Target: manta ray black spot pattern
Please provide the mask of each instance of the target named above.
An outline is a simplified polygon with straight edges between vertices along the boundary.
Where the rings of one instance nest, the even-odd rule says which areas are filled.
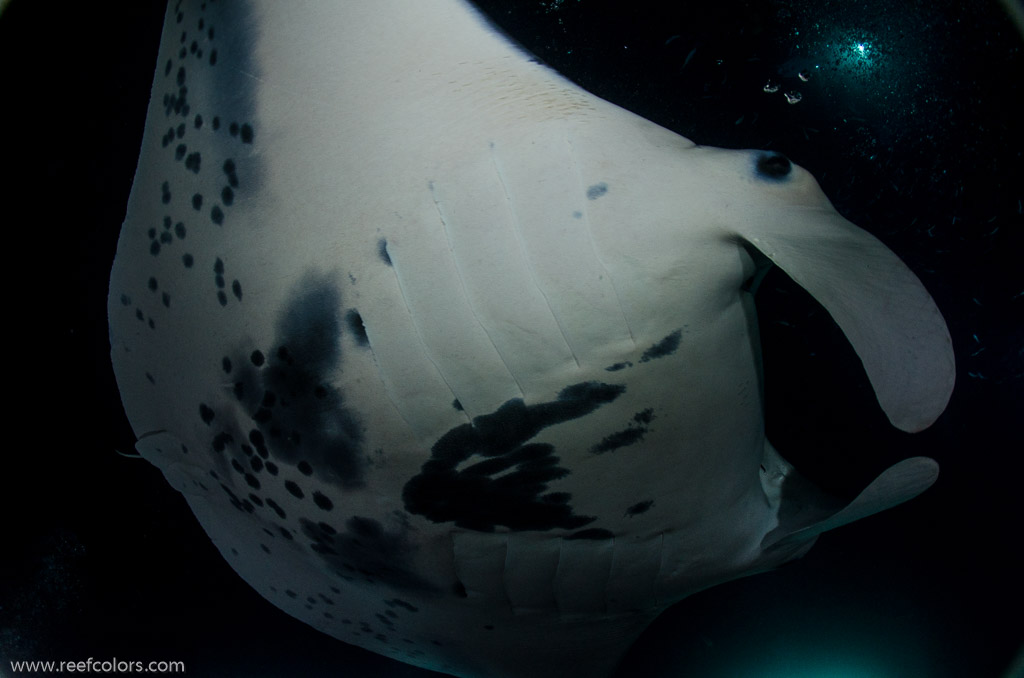
[[[342,319],[340,294],[334,284],[320,278],[309,278],[303,281],[278,318],[276,335],[277,347],[267,351],[256,349],[228,360],[235,380],[234,395],[255,425],[248,434],[249,441],[260,457],[296,465],[303,475],[318,474],[320,478],[347,488],[361,487],[367,462],[362,449],[362,427],[354,412],[345,407],[342,392],[328,384],[341,362]],[[288,491],[297,496],[301,489],[289,480]],[[266,470],[273,475],[278,467],[267,461]],[[322,508],[330,502],[321,500],[317,504]],[[215,274],[224,268],[218,263]]]
[[[434,522],[454,522],[458,527],[491,532],[499,525],[515,530],[577,529],[593,521],[594,517],[575,515],[569,503],[570,494],[557,492],[546,493],[548,483],[568,475],[569,471],[557,465],[559,460],[552,445],[527,442],[545,428],[581,417],[614,400],[625,391],[625,386],[594,382],[583,382],[564,388],[554,401],[527,406],[521,399],[510,399],[493,413],[476,417],[472,422],[452,428],[432,445],[432,457],[404,487],[403,497],[407,511],[425,517]],[[459,469],[460,465],[475,455],[486,459]]]
[[[602,182],[588,187],[586,193],[588,200],[595,200],[608,192],[608,187],[606,183]]]
[[[369,346],[369,341],[365,326],[359,313],[354,309],[347,312],[345,317],[350,331],[358,345],[364,347]]]
[[[378,240],[377,247],[377,252],[380,259],[389,266],[393,265],[389,254],[387,250],[387,243],[386,239],[382,239]]]
[[[644,363],[673,354],[678,348],[681,342],[681,330],[676,330],[646,350],[644,352],[638,362]]]
[[[647,425],[653,420],[653,408],[648,408],[634,415],[632,424],[631,422],[626,429],[607,435],[602,441],[591,448],[590,452],[596,454],[612,451],[641,441],[648,430]]]
[[[756,174],[763,179],[776,180],[784,180],[790,175],[792,168],[792,163],[786,156],[775,152],[764,152],[756,155]]]
[[[626,509],[625,516],[632,517],[644,513],[650,509],[654,505],[654,500],[645,500],[632,505]]]
[[[243,50],[238,55],[240,70],[218,68],[213,23],[222,21],[239,26],[236,37],[240,44],[251,38],[241,20],[244,9],[229,4],[217,5],[203,3],[199,10],[205,15],[198,20],[209,29],[201,28],[196,32],[183,31],[180,36],[180,49],[175,57],[166,59],[156,85],[162,88],[163,111],[169,124],[160,144],[179,164],[183,172],[170,171],[161,185],[160,198],[163,204],[182,212],[175,216],[183,217],[174,228],[148,244],[152,256],[160,255],[161,247],[172,243],[175,235],[180,239],[185,238],[186,222],[195,217],[187,207],[206,214],[213,225],[222,226],[227,222],[230,206],[238,200],[240,164],[248,177],[256,180],[259,172],[258,163],[232,160],[242,145],[252,145],[257,135],[252,122],[254,111],[251,83],[240,72],[255,73],[254,67]],[[215,185],[209,172],[202,173],[204,156],[216,166],[222,162],[229,186],[223,204],[215,204],[208,194],[220,192],[223,187]],[[204,175],[209,179],[198,192],[189,190],[185,205],[174,205],[171,187],[181,190],[183,174]],[[211,101],[203,94],[211,88],[216,90],[236,93],[230,104],[220,104],[230,110],[202,110]],[[229,114],[236,119],[233,138],[215,137],[220,121],[219,113]],[[230,288],[234,296],[241,301],[241,283],[235,281]],[[185,268],[192,268],[195,260],[190,253],[182,256]],[[220,304],[225,307],[229,299],[225,290],[216,294]],[[190,101],[190,88],[200,94]],[[204,124],[212,118],[212,125]],[[202,56],[209,53],[208,61]]]
[[[317,523],[305,518],[300,518],[301,532],[310,540],[309,545],[336,574],[349,581],[359,579],[372,584],[380,583],[399,590],[420,591],[436,591],[435,587],[411,571],[411,555],[416,549],[407,534],[410,528],[402,520],[395,531],[388,530],[377,520],[360,516],[354,516],[345,522],[345,532],[337,530],[322,522]]]

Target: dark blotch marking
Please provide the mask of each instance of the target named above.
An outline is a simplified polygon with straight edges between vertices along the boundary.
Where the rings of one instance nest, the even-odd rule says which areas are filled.
[[[324,522],[319,522],[318,525],[321,530],[326,534],[334,535],[338,532],[330,525]]]
[[[232,367],[232,363],[229,357],[225,356],[222,360],[222,368],[225,373],[230,374]]]
[[[242,300],[242,290],[240,282],[237,279],[232,281],[232,292],[236,299],[240,301]]]
[[[306,461],[304,460],[298,463],[297,467],[299,471],[303,474],[307,476],[311,476],[313,472],[312,466]]]
[[[303,491],[295,482],[291,480],[287,480],[284,484],[287,491],[297,498],[301,499],[305,496]]]
[[[787,157],[779,153],[773,152],[763,152],[757,155],[756,166],[756,174],[763,179],[778,180],[782,180],[789,176],[792,170],[792,163]]]
[[[201,163],[201,156],[199,152],[193,152],[186,157],[185,162],[185,167],[194,173],[199,174]]]
[[[314,503],[321,509],[325,511],[329,511],[333,509],[333,503],[326,495],[316,490],[313,494]]]
[[[652,407],[635,414],[633,418],[633,423],[626,429],[608,435],[599,443],[590,448],[591,453],[598,454],[615,450],[642,441],[644,436],[648,431],[646,426],[654,419]]]
[[[458,399],[454,399],[452,402],[452,406],[455,410],[460,411],[464,411],[464,409],[461,403]]]
[[[492,413],[474,418],[472,422],[454,427],[432,445],[432,457],[404,487],[403,498],[407,510],[437,523],[452,522],[459,527],[488,532],[500,525],[515,530],[576,529],[591,522],[596,518],[574,514],[567,493],[546,493],[548,483],[568,475],[569,471],[557,465],[559,460],[552,445],[527,442],[545,428],[581,417],[614,400],[626,390],[624,386],[593,382],[583,382],[563,388],[556,400],[527,406],[520,398],[509,400]],[[486,459],[457,470],[460,465],[475,455]]]
[[[266,505],[272,509],[276,512],[279,518],[285,519],[287,514],[272,498],[266,498]]]
[[[253,365],[257,367],[263,366],[265,362],[265,358],[263,353],[258,350],[254,350],[250,355],[250,360]]]
[[[606,183],[603,182],[592,185],[587,188],[586,195],[589,200],[595,200],[608,192],[608,187]]]
[[[633,444],[642,440],[647,429],[637,427],[631,427],[624,430],[613,433],[603,438],[601,442],[593,446],[589,451],[594,454],[600,454]]]
[[[312,277],[303,281],[278,318],[274,346],[287,347],[286,351],[272,350],[267,358],[257,365],[262,370],[241,375],[239,379],[254,385],[245,403],[252,417],[261,407],[259,399],[265,391],[272,391],[288,403],[288,407],[275,408],[273,420],[258,422],[261,432],[273,440],[274,461],[292,463],[306,460],[320,477],[348,488],[361,487],[367,460],[362,448],[362,427],[354,413],[346,407],[341,390],[328,385],[341,361],[341,297],[335,285],[324,279]]]
[[[353,335],[358,346],[365,347],[369,347],[369,341],[365,326],[361,317],[357,310],[351,309],[346,314],[345,318],[349,329]]]
[[[639,360],[640,363],[644,363],[654,359],[665,357],[674,353],[679,347],[681,340],[681,330],[676,330],[646,350],[644,352]]]
[[[210,425],[214,418],[215,414],[213,410],[208,406],[204,403],[200,403],[199,407],[199,411],[202,421],[208,425]]]
[[[230,186],[226,186],[222,191],[221,196],[222,202],[227,206],[233,205],[234,196],[234,192]]]
[[[265,459],[269,458],[269,453],[266,447],[263,435],[259,430],[250,430],[249,436],[249,440],[257,450],[261,457]]]
[[[654,419],[653,408],[646,408],[640,412],[636,413],[633,418],[636,423],[642,425],[648,424]]]
[[[631,517],[644,513],[650,509],[654,505],[654,500],[647,500],[636,503],[627,508],[625,514],[626,516]]]
[[[411,555],[416,549],[407,538],[408,526],[402,523],[397,532],[388,531],[376,520],[354,515],[345,523],[345,532],[340,532],[323,522],[317,523],[300,517],[301,533],[311,540],[310,546],[336,574],[350,581],[355,577],[365,578],[369,583],[379,583],[403,590],[430,591],[435,589],[411,570]],[[331,587],[332,592],[339,593],[336,587]]]
[[[613,372],[632,367],[632,362],[626,361],[622,362],[616,363],[606,368],[605,367],[606,371]]]
[[[197,193],[192,196],[192,206],[197,212],[202,208],[203,198],[201,194]]]
[[[378,255],[383,262],[392,267],[392,261],[388,253],[387,248],[387,240],[382,238],[378,240],[377,249]]]
[[[194,256],[188,253],[184,253],[182,259],[183,265],[187,268],[192,268],[194,264]]]
[[[215,205],[211,210],[210,218],[213,223],[217,225],[222,225],[224,220],[224,213],[222,209],[219,205]]]
[[[240,138],[242,142],[247,144],[252,143],[254,137],[254,133],[253,129],[251,125],[247,123],[241,125],[240,132]]]
[[[227,159],[223,166],[223,170],[228,179],[229,184],[231,188],[238,188],[239,182],[237,175],[236,166],[232,159]]]

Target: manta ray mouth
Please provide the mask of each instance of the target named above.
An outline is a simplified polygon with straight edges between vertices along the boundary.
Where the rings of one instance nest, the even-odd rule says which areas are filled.
[[[891,425],[878,403],[861,361],[840,328],[823,307],[807,292],[775,266],[764,275],[755,297],[762,348],[766,435],[782,456],[817,487],[840,500],[852,499],[884,470],[906,456],[912,435],[898,430]]]

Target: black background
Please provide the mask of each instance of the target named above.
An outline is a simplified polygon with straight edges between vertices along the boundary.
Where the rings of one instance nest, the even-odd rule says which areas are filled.
[[[883,240],[917,272],[947,318],[957,356],[957,386],[948,410],[932,429],[911,437],[888,428],[854,355],[824,312],[781,274],[771,273],[758,296],[764,344],[769,437],[799,468],[837,492],[853,492],[882,468],[904,457],[929,454],[943,466],[937,485],[913,502],[825,535],[805,558],[784,568],[695,595],[663,615],[628,654],[618,676],[1001,677],[1024,638],[1021,423],[1024,412],[1024,227],[1021,113],[1024,41],[996,2],[785,1],[693,3],[481,0],[480,5],[527,49],[592,91],[705,145],[778,149],[814,173],[840,212]],[[105,313],[107,279],[138,155],[162,21],[160,2],[94,3],[15,0],[0,19],[0,71],[5,277],[4,349],[7,435],[0,456],[0,659],[181,659],[196,676],[427,676],[428,672],[392,662],[317,633],[263,601],[224,563],[191,514],[153,466],[116,454],[134,447],[110,368]],[[781,92],[800,90],[801,103],[788,105]],[[774,95],[761,89],[769,78],[782,86]]]

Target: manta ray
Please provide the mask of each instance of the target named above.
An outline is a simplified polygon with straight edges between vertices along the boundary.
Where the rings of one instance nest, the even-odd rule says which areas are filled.
[[[765,438],[761,359],[753,292],[766,267],[777,265],[828,310],[859,356],[882,409],[899,430],[920,431],[940,416],[954,385],[954,361],[946,323],[921,282],[883,243],[839,215],[811,175],[778,152],[706,148],[582,90],[517,46],[463,0],[231,2],[176,0],[168,6],[140,158],[110,280],[109,316],[112,365],[140,455],[163,470],[229,564],[270,603],[326,634],[404,662],[460,676],[607,676],[635,638],[666,607],[708,586],[778,566],[807,552],[819,533],[912,498],[936,480],[938,465],[928,458],[908,458],[883,472],[850,502],[832,498],[803,478]]]

